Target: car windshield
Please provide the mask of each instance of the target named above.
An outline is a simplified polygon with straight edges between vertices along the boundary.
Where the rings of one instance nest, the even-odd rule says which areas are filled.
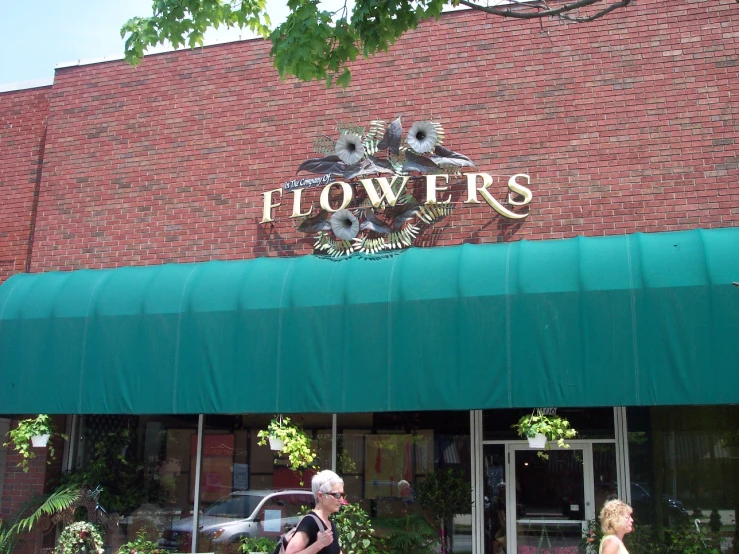
[[[265,497],[260,495],[244,494],[232,495],[217,502],[205,511],[205,515],[212,516],[243,519],[251,515],[260,502]]]

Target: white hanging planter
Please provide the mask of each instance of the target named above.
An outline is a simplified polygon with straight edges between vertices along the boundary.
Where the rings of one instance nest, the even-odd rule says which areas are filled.
[[[45,434],[43,435],[37,435],[31,437],[31,442],[33,447],[38,448],[46,447],[48,443],[49,437],[50,439],[50,434]]]
[[[541,433],[537,433],[534,438],[528,436],[529,447],[533,449],[538,449],[540,450],[545,448],[547,444],[547,437]]]
[[[269,436],[268,438],[271,450],[280,451],[284,450],[284,441],[280,439],[275,437]]]

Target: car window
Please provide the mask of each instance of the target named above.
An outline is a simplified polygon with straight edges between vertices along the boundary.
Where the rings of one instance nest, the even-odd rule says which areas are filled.
[[[259,504],[263,497],[254,495],[232,495],[217,502],[206,510],[205,514],[211,516],[234,518],[247,518]]]
[[[305,508],[309,509],[314,506],[314,498],[312,494],[308,493],[306,494],[286,494],[276,495],[269,497],[260,510],[259,519],[261,523],[261,532],[265,534],[280,534],[285,532],[296,525],[302,516],[301,515]]]

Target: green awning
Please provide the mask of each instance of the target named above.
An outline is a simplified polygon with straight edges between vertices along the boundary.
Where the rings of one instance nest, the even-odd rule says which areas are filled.
[[[357,256],[340,261],[312,256],[15,275],[0,287],[0,413],[220,413],[339,412],[551,406],[718,404],[739,402],[739,289],[731,284],[739,279],[739,228],[415,249],[377,259]]]

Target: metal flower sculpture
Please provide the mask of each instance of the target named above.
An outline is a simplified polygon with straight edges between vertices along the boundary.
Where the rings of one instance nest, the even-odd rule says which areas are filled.
[[[364,155],[364,147],[361,137],[350,133],[342,133],[335,146],[335,153],[343,162],[349,165],[355,164],[361,161]]]
[[[340,127],[338,141],[326,136],[318,138],[314,144],[315,150],[325,156],[307,160],[299,166],[298,173],[304,171],[316,174],[331,175],[348,182],[352,179],[376,176],[393,176],[414,179],[414,174],[457,173],[464,167],[474,167],[472,160],[466,156],[443,147],[444,131],[440,123],[429,121],[414,122],[404,140],[400,116],[388,125],[382,120],[372,120],[368,130],[356,127]],[[450,214],[453,208],[451,204],[421,205],[408,193],[401,195],[401,190],[394,190],[398,198],[390,206],[385,199],[379,206],[361,205],[336,211],[329,219],[325,209],[316,216],[304,220],[298,229],[307,233],[317,232],[314,248],[333,256],[344,256],[359,252],[374,254],[384,250],[401,249],[411,246],[421,231],[419,225],[430,226]],[[396,180],[405,183],[403,179]]]
[[[437,144],[437,131],[434,123],[426,121],[421,121],[413,124],[406,139],[409,146],[416,152],[421,153],[430,152]]]
[[[354,239],[357,236],[360,226],[359,222],[355,216],[347,209],[341,209],[334,213],[330,222],[332,231],[336,236],[338,238],[345,241]]]

